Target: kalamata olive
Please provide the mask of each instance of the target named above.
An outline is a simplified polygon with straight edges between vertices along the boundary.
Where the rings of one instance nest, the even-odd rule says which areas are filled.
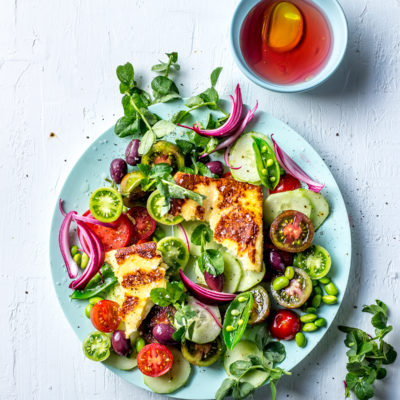
[[[206,164],[206,165],[211,172],[216,175],[221,176],[223,173],[224,172],[222,163],[219,161],[211,161]]]
[[[167,345],[172,345],[176,344],[176,342],[172,337],[173,333],[175,332],[175,328],[169,324],[161,323],[159,323],[153,327],[152,333],[154,337],[160,344]]]
[[[269,251],[269,255],[268,259],[269,263],[272,268],[273,269],[278,272],[284,272],[285,268],[285,264],[281,255],[278,251],[279,250],[271,249]]]
[[[131,349],[130,340],[125,337],[125,332],[121,330],[118,330],[113,332],[111,340],[112,346],[115,352],[119,355],[123,356],[127,356],[131,353]]]
[[[117,158],[112,161],[110,165],[110,173],[111,177],[117,184],[121,183],[121,182],[123,178],[127,173],[127,166],[126,161],[120,158]]]
[[[136,166],[140,161],[141,158],[138,151],[140,144],[140,140],[138,139],[133,139],[128,145],[125,152],[125,158],[127,163],[132,166]]]
[[[222,291],[224,282],[224,275],[222,274],[215,276],[205,271],[204,273],[204,277],[206,282],[210,289],[220,292]]]

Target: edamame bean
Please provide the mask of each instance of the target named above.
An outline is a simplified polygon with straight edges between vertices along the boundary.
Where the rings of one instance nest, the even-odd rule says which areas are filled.
[[[326,320],[324,318],[320,318],[315,321],[314,322],[314,323],[318,328],[325,327],[327,324]]]
[[[334,283],[332,281],[324,286],[324,288],[327,294],[330,295],[336,296],[338,294],[338,290]]]
[[[139,338],[137,339],[135,344],[136,350],[137,353],[141,352],[140,351],[146,344],[145,340],[141,337],[137,337]]]
[[[82,255],[81,263],[80,267],[83,269],[87,267],[89,260],[88,254],[84,253]]]
[[[322,290],[319,286],[315,286],[317,287],[314,287],[314,293],[317,295],[322,295]]]
[[[332,295],[324,295],[326,296],[322,296],[322,300],[325,304],[332,305],[337,303],[337,297]]]
[[[312,322],[304,324],[303,328],[301,329],[305,332],[312,332],[317,330],[319,328]]]
[[[312,280],[312,286],[314,287],[318,285],[320,283],[316,280]]]
[[[73,258],[73,259],[78,266],[82,265],[81,264],[82,258],[81,254],[78,253],[74,255]]]
[[[89,304],[94,305],[98,302],[104,299],[98,296],[95,297],[93,297],[89,299]]]
[[[278,291],[285,288],[290,284],[289,279],[285,276],[280,276],[276,278],[275,278],[273,282],[273,289],[276,291]]]
[[[330,282],[330,278],[328,277],[324,277],[320,279],[319,278],[319,282],[322,284],[328,284]]]
[[[93,307],[93,305],[89,303],[89,305],[88,303],[85,309],[85,314],[87,318],[90,318],[90,314]]]
[[[284,275],[290,280],[294,278],[295,272],[293,267],[289,266],[287,267],[286,267]]]
[[[314,322],[317,318],[317,315],[313,314],[314,313],[310,313],[308,314],[302,315],[300,318],[301,322],[306,323],[310,322]]]
[[[298,332],[295,337],[296,344],[300,347],[302,348],[306,346],[307,342],[307,340],[305,336],[302,332]]]
[[[312,305],[314,308],[318,308],[320,306],[322,297],[321,295],[315,295],[312,300]]]
[[[72,256],[75,256],[78,252],[78,246],[74,245],[75,246],[72,246],[70,251]]]
[[[305,311],[307,313],[316,313],[317,309],[313,307],[307,307]]]

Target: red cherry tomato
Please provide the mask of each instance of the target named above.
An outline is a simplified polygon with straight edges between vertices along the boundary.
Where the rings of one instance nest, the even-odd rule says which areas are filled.
[[[282,192],[289,191],[297,189],[301,187],[301,184],[299,180],[291,175],[286,173],[285,175],[281,176],[280,180],[278,184],[275,189],[269,191],[270,194]]]
[[[119,313],[119,306],[116,302],[109,300],[101,300],[94,305],[91,311],[90,316],[91,321],[94,327],[99,331],[107,333],[117,330],[121,320]]]
[[[146,239],[141,239],[135,244],[139,245],[142,244],[147,243],[150,241]]]
[[[143,240],[149,238],[154,232],[156,228],[156,222],[149,214],[146,208],[139,206],[135,206],[128,211],[129,216],[134,220],[134,231],[133,236],[135,244],[138,240]]]
[[[232,177],[232,173],[230,172],[226,172],[222,175],[222,179],[223,178],[231,179]]]
[[[128,246],[132,243],[134,228],[132,223],[129,219],[125,214],[121,214],[121,215],[114,223],[116,228],[104,227],[99,225],[91,224],[87,224],[99,238],[103,245],[106,252]],[[83,214],[83,216],[90,216],[90,209]]]
[[[171,352],[166,346],[156,343],[152,343],[143,347],[138,354],[137,358],[138,366],[139,370],[145,375],[152,377],[157,377],[163,375],[168,372],[171,368],[173,363],[173,357]]]
[[[300,331],[301,327],[300,319],[297,313],[293,311],[289,310],[278,310],[273,316],[269,326],[270,331],[273,336],[278,339],[283,340],[290,340],[294,338],[296,334]]]

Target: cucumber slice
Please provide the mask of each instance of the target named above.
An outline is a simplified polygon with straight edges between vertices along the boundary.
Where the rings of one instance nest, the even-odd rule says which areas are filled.
[[[324,198],[322,194],[313,192],[313,191],[307,189],[301,188],[297,190],[302,193],[312,204],[312,210],[310,218],[314,226],[315,230],[317,230],[327,218],[330,212],[329,202]]]
[[[267,225],[271,225],[275,218],[285,210],[295,210],[303,213],[308,217],[310,217],[312,213],[313,209],[311,201],[298,189],[295,190],[272,194],[268,196],[264,203],[264,218],[267,224]]]
[[[248,133],[241,135],[232,148],[230,152],[229,159],[230,164],[235,167],[242,167],[236,170],[231,170],[232,176],[235,180],[246,182],[257,185],[261,184],[255,160],[255,156],[253,148],[253,140],[252,136],[258,137],[272,144],[268,138],[268,137],[260,133],[252,132],[248,132]]]
[[[223,291],[227,293],[235,293],[239,286],[243,274],[241,265],[239,261],[233,256],[227,252],[223,252],[222,254],[224,262],[224,280]]]
[[[131,356],[127,357],[120,356],[113,352],[112,351],[110,355],[104,363],[105,364],[111,367],[113,367],[122,370],[127,371],[137,367],[137,357],[136,353],[132,354]]]
[[[205,224],[205,222],[197,221],[188,221],[186,222],[182,222],[181,224],[185,230],[188,237],[190,249],[190,254],[196,257],[199,257],[201,253],[201,247],[193,244],[190,240],[192,234],[196,227],[202,224]],[[174,226],[173,229],[175,238],[176,236],[184,240],[184,236],[182,232],[178,226]],[[207,249],[217,249],[221,246],[212,240],[211,242],[206,244],[205,247]]]
[[[150,389],[156,393],[163,394],[168,394],[174,392],[180,388],[185,385],[189,378],[191,371],[191,367],[189,362],[182,356],[181,352],[174,348],[170,347],[169,348],[173,356],[173,364],[171,369],[165,374],[161,376],[157,377],[150,377],[143,374],[144,382]]]
[[[255,343],[249,341],[243,340],[238,343],[232,350],[227,350],[224,357],[224,367],[226,372],[229,377],[232,377],[229,370],[230,365],[234,362],[240,360],[248,360],[248,355],[254,355],[262,358],[262,352],[258,348]],[[265,383],[270,374],[264,371],[254,370],[245,374],[242,378],[242,380],[251,384],[255,387],[259,387]]]
[[[188,327],[194,320],[194,326],[193,333],[191,337],[189,337],[189,332],[186,333],[186,339],[187,339],[195,343],[202,344],[211,342],[216,339],[219,335],[221,331],[220,326],[216,322],[213,317],[208,310],[210,310],[214,315],[221,322],[221,317],[220,312],[218,306],[214,306],[208,305],[207,310],[198,304],[195,298],[189,297],[188,301],[188,305],[196,312],[196,316],[192,318],[188,321]],[[175,325],[178,330],[180,326],[175,319]]]
[[[199,265],[198,264],[196,259],[195,265],[195,269],[196,283],[200,284],[201,285],[206,285],[206,281],[205,280],[204,275],[200,269]]]
[[[243,292],[248,290],[256,285],[261,282],[265,275],[266,269],[265,270],[265,265],[263,264],[261,272],[249,271],[243,270],[242,277],[239,283],[239,285],[237,289],[237,292]]]

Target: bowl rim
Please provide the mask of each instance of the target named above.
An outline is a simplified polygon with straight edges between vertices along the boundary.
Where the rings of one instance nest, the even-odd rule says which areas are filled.
[[[348,23],[343,9],[338,0],[324,0],[325,2],[330,1],[337,9],[344,39],[339,48],[339,53],[331,67],[324,73],[326,65],[315,77],[308,81],[287,85],[277,84],[264,79],[256,74],[245,61],[241,51],[239,40],[240,32],[244,19],[252,8],[257,4],[264,0],[241,0],[235,10],[231,21],[230,32],[230,44],[234,59],[239,68],[246,77],[259,86],[275,92],[286,93],[298,93],[307,91],[315,88],[319,86],[329,79],[336,71],[342,62],[346,52],[348,44]],[[331,18],[326,12],[324,14],[332,26]],[[323,6],[317,3],[317,6],[324,11]],[[306,0],[315,4],[315,0]],[[332,55],[328,57],[330,60]]]

